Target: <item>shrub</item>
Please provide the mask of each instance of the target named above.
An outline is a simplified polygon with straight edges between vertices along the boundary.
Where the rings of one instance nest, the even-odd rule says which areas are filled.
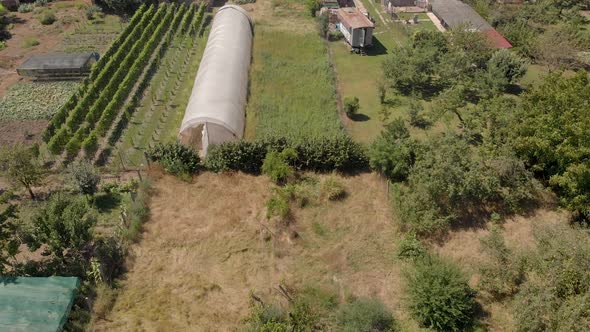
[[[86,248],[88,244],[93,238],[93,227],[96,223],[96,219],[86,200],[80,197],[72,197],[59,193],[53,195],[45,207],[39,210],[33,220],[33,228],[32,237],[26,241],[29,246],[32,250],[36,250],[45,244],[45,250],[48,254],[52,254],[59,258],[63,258],[66,255],[76,255]]]
[[[415,234],[410,233],[403,238],[400,242],[397,249],[397,256],[402,259],[409,259],[413,260],[425,257],[427,253],[426,249],[418,238]]]
[[[34,5],[29,3],[27,3],[19,5],[18,10],[19,13],[27,13],[33,11],[34,7]]]
[[[22,43],[22,47],[27,48],[37,46],[41,43],[38,40],[32,37],[27,37],[29,38],[25,38]]]
[[[480,268],[481,277],[479,287],[484,291],[488,293],[495,299],[500,300],[506,297],[516,294],[520,285],[524,280],[525,276],[524,261],[515,255],[506,245],[502,236],[497,228],[493,228],[490,235],[481,239],[483,251],[492,257],[492,262],[484,265]]]
[[[359,99],[355,96],[356,97],[348,97],[344,98],[343,104],[346,115],[350,118],[357,114],[360,107],[359,103]]]
[[[339,200],[346,196],[346,191],[343,185],[337,180],[335,176],[330,176],[326,178],[321,182],[320,193],[321,191],[321,196],[330,201]]]
[[[87,19],[91,20],[95,18],[95,14],[100,15],[102,14],[102,8],[96,5],[91,5],[87,7],[86,6],[85,13]]]
[[[285,220],[289,217],[290,213],[289,198],[284,192],[280,191],[275,191],[275,192],[266,203],[267,213],[267,218],[269,219],[276,216],[283,220]]]
[[[252,141],[244,141],[224,143],[210,147],[205,162],[205,167],[213,172],[230,171],[242,171],[248,173],[260,173],[264,158],[269,151],[281,151],[290,146],[296,153],[296,157],[293,161],[293,165],[298,169],[318,171],[330,171],[334,170],[345,171],[355,171],[365,168],[368,163],[363,147],[344,134],[334,137],[308,140],[300,142],[289,141],[284,138],[269,138]]]
[[[50,25],[54,23],[57,20],[55,14],[52,12],[46,12],[41,16],[39,20],[42,25]]]
[[[73,163],[68,166],[67,170],[69,177],[69,181],[81,194],[88,195],[94,195],[98,190],[98,186],[101,180],[100,175],[97,168],[92,165],[92,163],[84,159]]]
[[[272,181],[278,184],[284,184],[288,179],[294,175],[294,169],[288,164],[296,157],[294,149],[287,148],[281,152],[272,151],[268,152],[263,162],[262,169],[262,173],[270,177]]]
[[[37,0],[34,2],[35,6],[40,7],[42,7],[47,6],[48,2],[48,0]]]
[[[154,147],[149,149],[146,153],[149,160],[153,162],[157,162],[161,164],[166,172],[176,175],[187,175],[195,173],[199,169],[200,158],[194,150],[179,143],[175,142],[176,143],[159,144]]]
[[[350,332],[365,331],[369,332],[392,331],[390,332],[396,331],[394,318],[390,311],[385,306],[382,302],[376,299],[364,298],[360,298],[342,306],[338,312],[337,317],[339,325],[342,329],[341,331]]]
[[[439,331],[463,331],[472,325],[475,308],[475,292],[468,286],[466,278],[457,267],[436,257],[427,257],[416,264],[415,271],[407,275],[410,310],[411,314],[422,326]]]

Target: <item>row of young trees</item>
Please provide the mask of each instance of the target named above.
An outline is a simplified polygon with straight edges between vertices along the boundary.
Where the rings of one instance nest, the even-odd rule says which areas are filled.
[[[175,33],[178,26],[182,24],[182,30],[186,31],[190,24],[200,24],[204,11],[204,6],[200,7],[195,16],[194,6],[180,6],[163,4],[157,9],[153,6],[146,7],[142,6],[130,21],[137,22],[130,31],[124,41],[115,43],[114,47],[119,46],[106,63],[101,66],[100,72],[93,71],[93,79],[85,90],[83,96],[69,112],[68,116],[64,119],[63,115],[77,100],[76,96],[64,106],[53,119],[44,137],[51,137],[48,142],[48,147],[52,153],[59,154],[65,149],[69,158],[77,155],[82,146],[91,157],[97,148],[99,139],[105,136],[137,81],[144,71],[156,48],[162,44],[166,44]],[[50,136],[53,131],[54,135]]]
[[[67,141],[66,139],[57,139],[55,136],[67,134],[64,125],[66,121],[72,123],[71,118],[79,118],[81,121],[102,90],[109,82],[112,75],[126,55],[136,39],[141,35],[142,29],[149,22],[156,8],[152,7],[148,8],[144,6],[139,9],[121,35],[111,46],[92,69],[90,76],[84,80],[82,85],[79,89],[58,111],[52,118],[43,134],[43,139],[46,143],[50,143],[50,149],[56,153],[60,153]],[[58,130],[64,131],[59,135]],[[56,142],[64,142],[59,144]]]

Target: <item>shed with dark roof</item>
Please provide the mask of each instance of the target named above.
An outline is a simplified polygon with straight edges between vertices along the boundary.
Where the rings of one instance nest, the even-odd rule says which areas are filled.
[[[92,64],[97,61],[99,57],[97,53],[79,53],[75,54],[56,53],[52,54],[48,54],[34,55],[25,61],[21,66],[17,68],[17,73],[22,76],[32,77],[38,79],[50,79],[73,78],[86,76],[90,71]]]

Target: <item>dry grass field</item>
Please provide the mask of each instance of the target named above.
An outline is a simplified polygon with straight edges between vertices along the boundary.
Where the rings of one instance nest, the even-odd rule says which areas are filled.
[[[91,331],[228,331],[237,329],[248,312],[251,292],[263,298],[277,297],[276,287],[281,283],[297,288],[306,285],[323,285],[339,289],[341,295],[377,296],[391,308],[398,319],[407,320],[402,303],[401,263],[394,257],[396,232],[391,219],[385,184],[374,173],[338,179],[347,188],[348,196],[340,202],[325,202],[294,210],[294,233],[276,234],[269,239],[264,236],[267,225],[265,203],[273,186],[267,178],[240,174],[217,174],[203,173],[188,184],[167,175],[155,182],[151,208],[151,218],[145,226],[142,240],[132,250],[128,273],[121,283],[121,289],[110,314],[104,319],[95,321]]]

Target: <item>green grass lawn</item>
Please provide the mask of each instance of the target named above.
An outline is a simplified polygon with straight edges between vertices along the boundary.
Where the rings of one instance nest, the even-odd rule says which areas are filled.
[[[338,134],[342,131],[336,103],[334,79],[329,63],[327,48],[325,43],[315,32],[307,33],[296,33],[271,29],[263,26],[256,26],[251,71],[250,95],[247,110],[246,138],[263,137],[270,135],[278,135],[297,139]]]
[[[407,112],[408,98],[392,91],[388,91],[385,104],[381,105],[378,94],[378,83],[382,76],[382,62],[388,56],[394,56],[396,46],[406,45],[410,36],[417,30],[421,29],[436,30],[432,22],[421,22],[417,25],[406,25],[392,21],[390,17],[377,4],[364,0],[365,7],[376,22],[374,33],[374,47],[367,52],[368,56],[362,56],[350,54],[348,44],[344,41],[338,41],[329,43],[333,53],[333,60],[337,71],[339,88],[342,97],[355,96],[359,98],[360,106],[359,115],[354,118],[345,120],[345,126],[353,138],[359,142],[370,143],[378,136],[383,127],[383,109],[389,114],[389,119],[400,117],[407,118]],[[412,129],[418,137],[426,135],[422,129]],[[429,109],[429,103],[424,101],[425,109]]]

